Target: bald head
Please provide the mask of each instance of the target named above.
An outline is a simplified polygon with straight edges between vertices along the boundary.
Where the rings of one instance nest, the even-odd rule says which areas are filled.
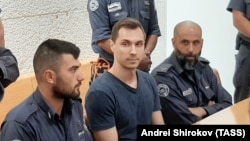
[[[202,47],[203,45],[202,32],[201,28],[197,23],[190,21],[182,21],[175,26],[174,31],[174,37],[172,38],[172,42],[174,49],[175,54],[180,63],[181,66],[186,70],[193,70],[195,65],[198,61],[198,59],[201,54]]]
[[[179,23],[175,26],[174,31],[174,37],[179,35],[183,32],[195,31],[200,33],[201,34],[202,34],[202,30],[200,26],[196,23],[192,21],[183,21]]]

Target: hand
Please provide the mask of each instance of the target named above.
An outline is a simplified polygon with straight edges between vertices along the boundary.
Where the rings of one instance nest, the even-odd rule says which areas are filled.
[[[209,101],[208,104],[208,106],[211,106],[215,104],[215,101]]]
[[[200,118],[202,118],[206,116],[207,114],[206,110],[204,108],[200,107],[191,107],[193,108],[189,108],[190,112]]]
[[[207,113],[205,109],[201,107],[192,107],[194,108],[189,108],[189,109],[191,112],[192,113],[197,116],[201,118],[205,117],[208,113]],[[215,101],[210,100],[208,103],[208,106],[212,106],[212,105],[216,104]]]
[[[137,68],[143,71],[148,72],[150,71],[150,69],[152,62],[150,58],[150,56],[145,54],[143,57],[143,58],[140,63],[138,67]]]

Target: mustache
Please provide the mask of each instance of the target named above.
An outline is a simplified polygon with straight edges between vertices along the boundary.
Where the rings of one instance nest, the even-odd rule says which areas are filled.
[[[198,57],[198,54],[195,54],[192,53],[188,54],[179,54],[179,57],[181,60],[189,57]]]
[[[76,87],[80,87],[82,84],[82,82],[79,82],[79,83],[74,86]]]
[[[187,57],[197,57],[198,55],[199,54],[188,53],[190,54],[185,54],[182,56]]]

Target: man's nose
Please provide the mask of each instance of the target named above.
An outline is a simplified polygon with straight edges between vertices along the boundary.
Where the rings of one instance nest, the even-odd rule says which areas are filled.
[[[136,54],[137,53],[135,45],[132,45],[130,52],[132,54]]]
[[[79,68],[79,73],[77,77],[78,81],[83,81],[85,79],[83,74]]]
[[[193,52],[194,48],[194,45],[193,44],[189,44],[188,48],[188,52]]]

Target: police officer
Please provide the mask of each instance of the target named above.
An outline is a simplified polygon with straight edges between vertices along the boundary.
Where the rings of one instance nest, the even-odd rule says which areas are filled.
[[[238,52],[235,57],[236,61],[235,70],[233,79],[233,83],[235,88],[234,97],[234,103],[236,103],[250,96],[250,82],[249,84],[250,76],[250,1],[246,0],[230,0],[229,4],[228,5],[227,10],[233,14],[233,22],[235,27],[238,31],[238,33],[236,39],[236,48]]]
[[[232,101],[231,95],[217,82],[217,79],[212,69],[209,64],[209,61],[201,57],[200,56],[203,44],[202,33],[201,27],[197,23],[190,21],[185,21],[178,23],[174,29],[174,37],[172,38],[172,42],[174,49],[173,53],[165,60],[152,71],[152,74],[157,82],[159,94],[160,96],[163,116],[166,124],[183,124],[187,125],[192,124],[231,105]]]
[[[81,82],[84,78],[80,69],[80,63],[78,59],[80,53],[80,49],[70,42],[54,39],[48,39],[41,44],[38,48],[33,59],[34,70],[38,86],[31,96],[29,97],[19,105],[10,111],[1,125],[1,135],[0,140],[5,141],[12,141],[16,140],[21,141],[92,141],[91,135],[84,121],[83,107],[80,98],[79,100]]]
[[[147,36],[144,56],[138,68],[144,71],[148,72],[152,63],[150,59],[150,55],[154,49],[157,43],[158,36],[161,35],[158,23],[157,14],[155,6],[154,0],[88,0],[88,8],[89,18],[92,30],[92,47],[94,52],[99,54],[100,57],[103,58],[109,62],[111,67],[113,63],[113,53],[110,48],[110,43],[111,31],[114,24],[118,21],[127,17],[131,17],[139,20],[142,24],[144,29]]]
[[[17,60],[13,53],[9,49],[5,48],[4,30],[4,27],[0,18],[0,102],[4,96],[4,89],[12,83],[19,77],[19,72]],[[0,12],[1,14],[1,10],[0,8]]]

